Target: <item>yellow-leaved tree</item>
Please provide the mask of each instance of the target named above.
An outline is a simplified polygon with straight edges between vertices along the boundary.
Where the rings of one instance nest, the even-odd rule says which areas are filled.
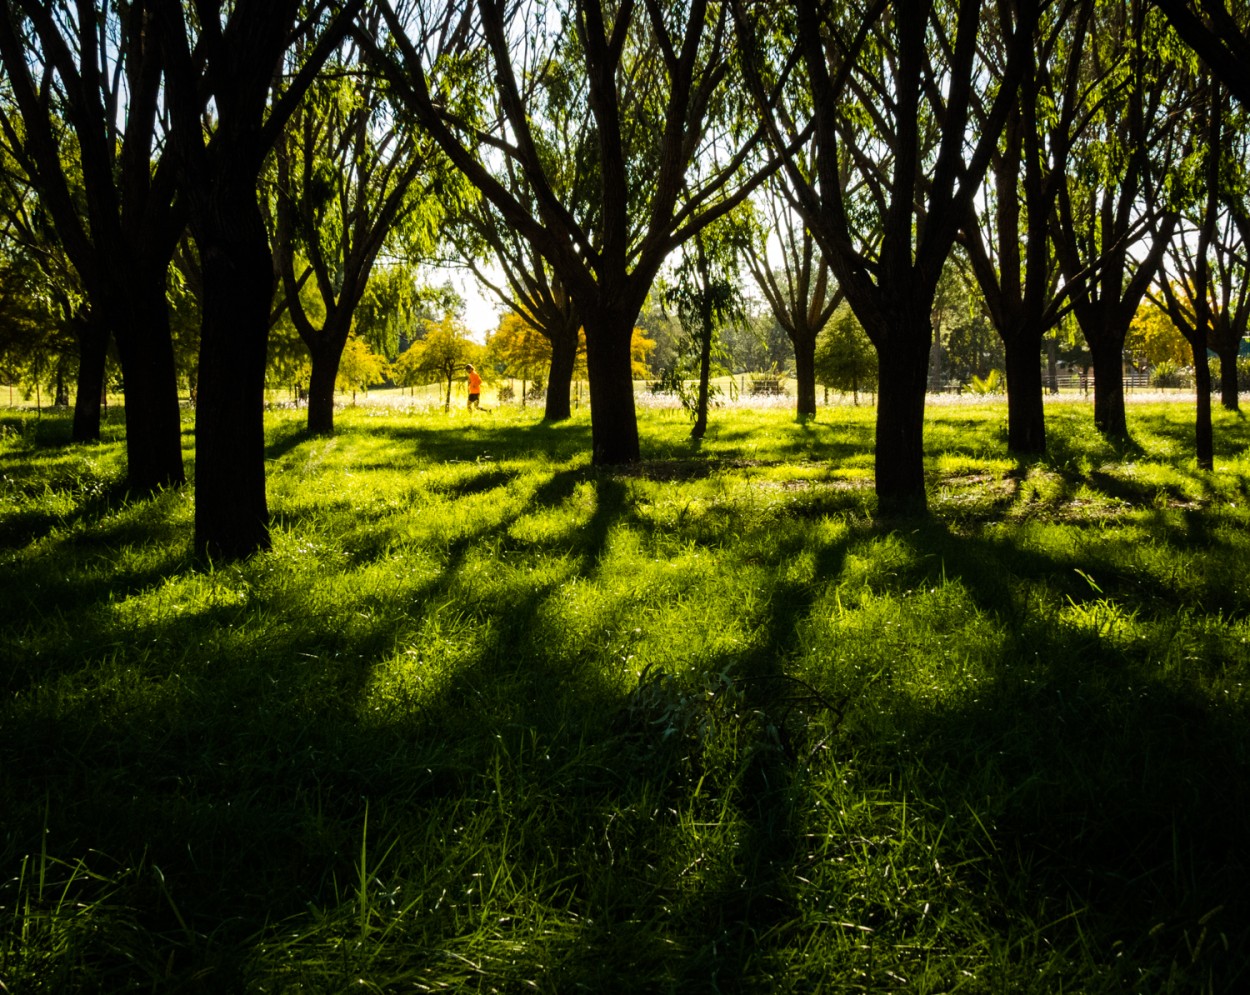
[[[649,359],[656,346],[656,340],[648,337],[642,328],[634,327],[631,338],[631,365],[634,379],[647,379],[653,374],[649,364]]]
[[[507,311],[502,316],[498,326],[488,339],[487,350],[491,363],[501,375],[522,381],[521,403],[524,407],[528,383],[541,379],[550,367],[552,355],[551,341],[532,324],[515,311]]]
[[[385,358],[375,353],[366,342],[355,334],[351,334],[345,344],[340,360],[336,380],[337,389],[351,392],[353,405],[358,390],[367,390],[369,386],[385,380],[388,373],[388,365]]]
[[[1168,362],[1176,367],[1185,367],[1192,363],[1192,352],[1185,338],[1168,316],[1156,305],[1144,300],[1134,315],[1125,342],[1125,351],[1138,361],[1144,361],[1154,368]]]
[[[458,378],[463,378],[466,364],[481,364],[483,347],[471,339],[468,328],[450,311],[440,321],[426,320],[424,324],[424,337],[413,343],[395,362],[394,371],[397,382],[402,385],[439,383],[445,386],[445,411],[450,411],[452,383]]]

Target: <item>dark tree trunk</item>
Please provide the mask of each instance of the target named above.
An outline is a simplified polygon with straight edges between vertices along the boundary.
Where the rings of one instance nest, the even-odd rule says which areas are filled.
[[[546,391],[544,422],[557,422],[571,418],[571,388],[578,344],[578,330],[575,326],[571,331],[555,335],[551,337],[552,356]],[[524,406],[524,386],[523,382],[522,402]]]
[[[898,324],[899,316],[895,316],[891,333],[878,340],[878,394],[875,451],[875,475],[879,515],[924,514],[926,507],[923,455],[924,410],[932,332],[927,318],[911,317],[906,326]]]
[[[1052,335],[1046,339],[1047,353],[1047,377],[1049,394],[1059,394],[1058,377],[1058,342]]]
[[[153,265],[145,272],[131,273],[109,290],[111,322],[116,338],[124,382],[128,483],[132,490],[143,493],[185,483],[181,443],[181,423],[176,372],[165,290],[167,266]]]
[[[1194,362],[1196,398],[1195,441],[1197,464],[1200,470],[1214,470],[1213,457],[1213,438],[1211,414],[1211,381],[1208,357],[1205,341],[1196,344],[1192,342]]]
[[[1122,353],[1123,349],[1123,338],[1108,334],[1091,335],[1087,333],[1086,338],[1090,351],[1094,369],[1094,422],[1098,431],[1109,438],[1124,439],[1128,437],[1124,395]]]
[[[311,366],[307,405],[307,431],[313,435],[332,435],[334,430],[335,389],[345,338],[322,329],[322,340],[310,346]]]
[[[270,547],[264,468],[264,379],[272,286],[272,264],[265,225],[256,201],[254,172],[235,175],[227,168],[217,172],[211,191],[204,191],[193,215],[193,228],[201,256],[204,287],[196,433],[195,546],[200,555],[229,559],[243,558]]]
[[[796,415],[799,421],[816,416],[815,352],[815,334],[799,334],[791,336],[795,355],[795,368],[797,387]]]
[[[708,404],[712,331],[710,315],[705,313],[704,318],[703,333],[700,338],[700,360],[696,416],[691,432],[691,438],[702,439],[706,433],[708,421]]]
[[[610,466],[634,463],[641,457],[634,399],[630,345],[635,314],[622,307],[605,307],[594,311],[584,307],[587,332],[587,370],[591,402],[592,460],[596,466]]]
[[[1004,336],[1008,410],[1008,449],[1015,454],[1040,454],[1046,451],[1046,439],[1041,362],[1041,335],[1033,329],[1017,329],[1016,334]]]
[[[100,438],[101,414],[101,397],[103,392],[107,358],[108,336],[107,327],[93,310],[84,318],[75,322],[75,333],[78,345],[79,361],[77,376],[72,431],[72,440],[76,442],[95,441]]]
[[[1240,343],[1239,339],[1231,348],[1219,350],[1220,364],[1220,384],[1221,404],[1226,410],[1239,411],[1239,388],[1237,364]]]

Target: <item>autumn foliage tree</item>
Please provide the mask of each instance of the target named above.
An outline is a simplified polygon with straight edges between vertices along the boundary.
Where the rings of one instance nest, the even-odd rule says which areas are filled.
[[[450,412],[452,387],[457,379],[464,379],[464,365],[471,363],[477,364],[481,357],[482,347],[473,341],[466,326],[454,315],[449,313],[439,320],[426,320],[425,334],[398,357],[394,365],[394,373],[398,382],[404,385],[440,383],[445,390],[444,410]]]
[[[488,352],[500,373],[511,378],[522,379],[522,406],[524,406],[527,382],[539,381],[551,368],[553,349],[552,341],[532,324],[515,312],[509,311],[502,316],[497,328],[488,341]],[[567,375],[572,376],[573,369],[571,364]]]

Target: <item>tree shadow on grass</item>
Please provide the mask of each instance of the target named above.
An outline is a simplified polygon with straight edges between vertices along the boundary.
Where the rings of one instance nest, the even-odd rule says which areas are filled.
[[[569,460],[590,451],[590,425],[581,421],[553,423],[537,422],[531,425],[500,425],[485,420],[469,426],[453,425],[438,431],[431,431],[416,427],[389,425],[383,430],[398,443],[409,447],[420,458],[442,462],[465,459],[469,453],[480,456],[484,453],[496,459],[541,455],[553,460]]]
[[[984,833],[984,857],[978,874],[1005,922],[1037,923],[1044,904],[1054,911],[1046,942],[1058,949],[1083,947],[1096,954],[1106,990],[1232,991],[1244,984],[1250,968],[1246,952],[1250,934],[1250,868],[1243,851],[1250,824],[1250,777],[1245,750],[1246,715],[1158,677],[1154,661],[1080,630],[1049,631],[1031,627],[1009,642],[992,684],[978,687],[974,697],[935,708],[905,697],[864,736],[877,744],[878,777],[905,779],[921,803],[955,821],[946,827],[947,838]]]
[[[297,961],[338,964],[327,991],[362,978],[383,988],[388,979],[521,989],[534,980],[561,990],[728,990],[766,987],[768,966],[813,988],[823,981],[804,953],[831,925],[807,928],[800,907],[828,884],[823,902],[883,947],[932,941],[916,896],[859,898],[871,868],[856,851],[887,843],[853,839],[815,809],[820,776],[808,730],[835,728],[839,704],[805,693],[791,676],[806,617],[859,533],[820,549],[812,583],[771,583],[746,647],[707,659],[698,674],[640,686],[567,640],[546,608],[566,595],[550,578],[477,594],[435,633],[420,625],[451,603],[478,550],[532,510],[559,507],[589,483],[594,503],[566,542],[579,580],[598,570],[616,527],[638,523],[627,475],[560,469],[536,486],[528,503],[447,541],[439,574],[403,590],[404,610],[370,623],[373,593],[355,591],[332,619],[286,616],[279,601],[214,605],[199,619],[155,620],[125,633],[135,651],[97,691],[60,716],[30,701],[4,715],[2,797],[26,799],[8,815],[2,863],[37,849],[47,827],[50,853],[103,852],[152,867],[119,897],[145,947],[125,977],[153,986],[152,963],[206,991],[278,985]],[[1236,846],[1246,827],[1244,719],[1152,676],[1150,661],[1088,630],[1027,628],[1028,610],[1005,580],[1000,547],[928,519],[898,531],[919,555],[897,585],[957,577],[1013,636],[976,694],[935,704],[902,691],[852,704],[834,748],[890,806],[905,801],[936,842],[924,860],[956,866],[956,890],[931,877],[935,906],[963,904],[1011,949],[1036,940],[1063,949],[1084,929],[1113,990],[1164,989],[1174,969],[1176,990],[1236,990],[1247,937],[1246,868]],[[1016,572],[1069,579],[1054,588],[1091,598],[1066,556],[1029,552]],[[845,976],[895,986],[855,947]],[[701,853],[700,834],[720,820],[734,845]],[[782,564],[804,552],[796,534],[783,534],[773,560]],[[1155,974],[1116,976],[1116,949]],[[456,959],[466,936],[477,936],[491,958]],[[408,678],[384,673],[409,648],[416,661]],[[601,627],[624,625],[628,604],[603,609]],[[221,636],[214,653],[188,652],[209,630]],[[1076,967],[1049,991],[1089,981]],[[101,623],[83,641],[119,639]],[[264,946],[276,950],[263,970],[251,957]],[[1206,944],[1192,949],[1217,900]],[[362,851],[374,872],[359,882]],[[262,621],[247,639],[229,635]],[[97,946],[92,957],[125,959]],[[353,905],[359,887],[372,907]]]

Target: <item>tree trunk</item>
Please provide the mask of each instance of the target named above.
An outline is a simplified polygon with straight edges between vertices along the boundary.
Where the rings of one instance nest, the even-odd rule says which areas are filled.
[[[108,331],[102,320],[96,312],[90,311],[84,318],[75,321],[75,334],[78,345],[79,360],[72,430],[72,440],[76,442],[97,441],[100,437],[101,415],[101,403],[107,359]]]
[[[1058,343],[1053,335],[1046,338],[1047,352],[1047,369],[1048,389],[1050,394],[1054,395],[1059,393],[1058,378]]]
[[[181,424],[176,371],[166,297],[166,263],[115,276],[117,283],[110,288],[107,320],[116,337],[124,384],[128,485],[141,494],[185,483],[181,442]]]
[[[1208,357],[1205,341],[1195,343],[1191,342],[1194,359],[1196,402],[1195,437],[1195,446],[1198,469],[1213,471],[1213,438],[1211,414],[1211,381]]]
[[[1043,454],[1046,449],[1046,442],[1040,350],[1042,336],[1030,328],[1016,328],[1015,334],[1003,336],[1005,352],[1008,410],[1008,450],[1020,454]]]
[[[337,335],[327,335],[323,328],[323,339],[310,349],[311,367],[307,404],[307,429],[311,435],[331,435],[334,431],[335,386],[342,354],[343,344]]]
[[[551,336],[552,356],[547,384],[544,415],[543,420],[547,422],[558,422],[571,418],[571,388],[576,359],[578,340],[577,327],[568,332]]]
[[[796,415],[800,421],[816,416],[815,358],[815,334],[796,334],[791,337],[795,355],[796,391],[797,396]]]
[[[710,362],[712,331],[710,314],[704,312],[702,333],[700,337],[700,360],[696,417],[691,432],[691,438],[702,439],[706,433],[708,421],[708,404],[710,373]]]
[[[875,451],[875,475],[879,514],[887,516],[898,514],[924,514],[926,507],[923,455],[924,410],[932,332],[927,317],[911,317],[906,325],[899,324],[899,315],[894,315],[893,329],[879,340],[883,343],[878,349],[878,372],[879,380]]]
[[[195,547],[198,553],[216,558],[239,559],[270,547],[265,486],[264,439],[264,380],[272,287],[272,263],[264,222],[256,201],[254,177],[244,167],[236,177],[228,167],[218,172],[210,189],[202,192],[193,217],[193,228],[203,264],[203,298],[196,437]]]
[[[1226,410],[1239,411],[1239,388],[1237,364],[1240,343],[1239,339],[1231,348],[1219,350],[1220,364],[1220,382],[1221,404]]]
[[[1126,439],[1128,435],[1125,408],[1122,357],[1123,338],[1110,334],[1087,335],[1086,337],[1094,367],[1094,421],[1098,431],[1109,438]]]
[[[587,331],[587,370],[591,401],[592,461],[597,467],[635,463],[641,458],[635,408],[630,347],[635,314],[624,308],[607,306],[597,309],[581,308]]]

